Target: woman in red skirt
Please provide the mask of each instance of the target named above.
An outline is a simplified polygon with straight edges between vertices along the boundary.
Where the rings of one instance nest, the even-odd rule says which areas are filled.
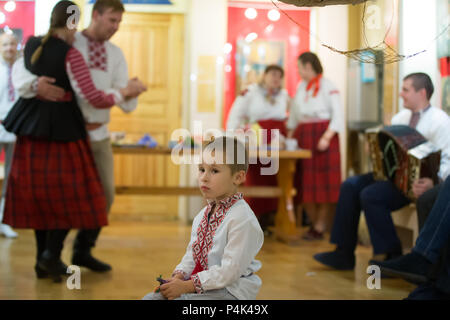
[[[261,129],[267,130],[267,144],[271,144],[272,130],[277,129],[282,135],[286,136],[286,130],[285,123],[287,116],[287,109],[290,98],[286,90],[282,88],[284,73],[284,69],[277,65],[268,65],[264,72],[261,83],[251,85],[238,96],[234,102],[227,120],[227,130],[245,129],[257,123]],[[245,197],[247,201],[257,217],[261,226],[264,230],[273,223],[278,204],[277,198],[253,198]],[[277,180],[276,175],[261,175],[261,168],[271,166],[263,164],[258,159],[258,163],[249,166],[245,183],[246,186],[277,186]]]
[[[344,130],[343,112],[340,103],[339,91],[329,80],[322,77],[323,70],[319,59],[314,53],[306,52],[299,56],[298,65],[300,75],[303,81],[299,85],[291,108],[287,126],[289,131],[287,136],[296,138],[300,148],[312,150],[312,159],[299,160],[295,180],[297,191],[296,204],[302,203],[312,223],[310,230],[304,235],[304,239],[310,240],[321,239],[326,228],[327,215],[333,210],[333,205],[337,203],[341,181],[339,138],[338,134]]]
[[[107,224],[106,200],[93,159],[83,117],[75,98],[76,93],[101,109],[110,107],[119,102],[127,92],[126,90],[112,90],[110,94],[97,90],[93,84],[89,70],[80,52],[72,47],[76,27],[69,28],[73,12],[69,7],[77,5],[70,1],[60,1],[52,10],[50,28],[47,35],[43,37],[30,37],[24,51],[24,62],[27,69],[38,76],[47,76],[55,79],[55,85],[64,88],[65,96],[58,101],[45,101],[39,97],[28,99],[20,98],[2,123],[7,130],[17,135],[17,139],[6,196],[4,222],[17,228],[30,228],[35,230],[37,249],[37,261],[35,270],[39,278],[50,276],[55,281],[61,281],[60,276],[66,273],[67,268],[60,258],[64,240],[70,228],[96,229]]]

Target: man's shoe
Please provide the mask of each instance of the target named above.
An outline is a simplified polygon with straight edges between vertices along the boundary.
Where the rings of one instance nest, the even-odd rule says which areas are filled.
[[[90,252],[85,252],[81,253],[75,252],[72,258],[72,264],[75,265],[85,267],[93,271],[98,272],[106,272],[112,270],[112,268],[110,265],[103,262],[93,257]]]
[[[355,257],[353,253],[349,253],[342,250],[337,249],[337,250],[330,252],[319,253],[314,255],[314,259],[319,262],[325,265],[333,268],[339,270],[353,270],[355,266]]]
[[[419,285],[419,286],[410,293],[407,298],[403,299],[406,300],[450,300],[450,295],[442,292],[438,290],[435,286],[428,282],[429,283]]]
[[[432,266],[433,265],[421,255],[413,251],[411,253],[404,255],[394,259],[385,261],[381,261],[371,260],[371,264],[374,264],[379,266],[382,272],[393,276],[397,276],[416,284],[422,284],[427,282],[427,276]]]

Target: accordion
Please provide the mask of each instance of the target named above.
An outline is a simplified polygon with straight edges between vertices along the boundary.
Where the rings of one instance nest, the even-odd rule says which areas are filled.
[[[414,199],[412,188],[413,182],[418,179],[424,177],[431,178],[435,184],[438,182],[438,174],[440,163],[441,151],[439,150],[429,142],[416,130],[406,125],[394,125],[381,128],[380,127],[366,130],[366,134],[369,146],[371,161],[372,159],[373,171],[375,180],[390,180],[407,197],[412,200]]]

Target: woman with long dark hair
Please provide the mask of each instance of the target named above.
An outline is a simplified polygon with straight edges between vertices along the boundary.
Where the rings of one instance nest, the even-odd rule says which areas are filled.
[[[299,56],[298,61],[299,72],[302,79],[298,87],[293,103],[287,125],[289,131],[287,137],[296,137],[300,148],[312,150],[312,158],[302,160],[298,162],[295,184],[297,191],[296,204],[303,204],[312,223],[310,230],[305,234],[304,239],[309,240],[322,239],[327,226],[327,217],[333,209],[333,205],[337,203],[341,181],[339,138],[339,133],[344,131],[343,111],[341,109],[339,92],[333,83],[322,76],[323,70],[319,57],[311,52],[305,52]]]
[[[65,90],[65,96],[58,101],[47,101],[39,96],[30,99],[20,98],[9,113],[3,123],[7,130],[17,135],[17,141],[10,174],[6,198],[4,222],[16,228],[30,228],[35,230],[37,250],[37,262],[34,268],[39,279],[50,276],[55,282],[61,281],[61,275],[66,273],[66,267],[60,258],[64,240],[71,228],[95,229],[107,224],[106,200],[93,159],[83,116],[75,98],[76,94],[99,108],[108,108],[120,102],[128,93],[127,88],[119,90],[111,90],[109,94],[97,90],[93,83],[89,70],[80,52],[72,47],[77,21],[74,16],[79,10],[75,3],[68,1],[59,1],[52,10],[49,32],[43,37],[31,37],[27,42],[24,52],[25,67],[35,75],[55,78],[55,84]]]

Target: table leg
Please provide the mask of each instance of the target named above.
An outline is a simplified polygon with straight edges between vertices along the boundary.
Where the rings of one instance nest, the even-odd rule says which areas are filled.
[[[275,227],[273,228],[274,234],[276,238],[291,245],[297,244],[300,239],[300,233],[296,225],[295,209],[293,201],[294,190],[294,176],[296,168],[296,159],[280,159],[280,164],[279,171],[277,175],[278,185],[282,190],[282,194],[279,199],[278,206],[278,210],[275,219]]]

